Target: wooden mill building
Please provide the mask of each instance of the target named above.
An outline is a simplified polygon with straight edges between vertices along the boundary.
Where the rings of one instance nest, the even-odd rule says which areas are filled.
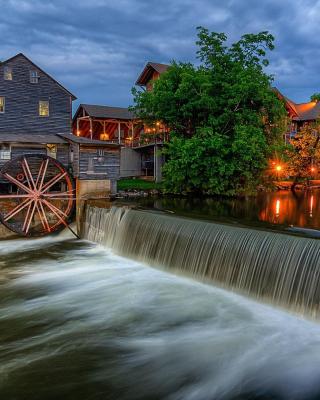
[[[277,89],[275,87],[275,90],[278,96],[284,103],[287,113],[288,120],[287,129],[284,135],[285,144],[290,142],[290,141],[303,126],[315,122],[320,116],[320,102],[312,101],[304,103],[296,103],[285,96]]]
[[[105,191],[115,190],[120,168],[120,158],[119,145],[111,142],[87,140],[86,138],[78,138],[72,135],[72,103],[76,98],[73,94],[23,54],[19,54],[0,63],[0,167],[10,160],[21,154],[39,153],[48,155],[60,161],[72,174],[76,180],[78,189],[82,193],[93,192],[97,189]]]
[[[150,128],[144,125],[143,122],[138,120],[128,108],[114,107],[99,105],[80,104],[73,118],[73,134],[78,137],[106,143],[117,144],[121,146],[120,177],[146,177],[160,181],[161,179],[161,170],[163,163],[163,158],[160,152],[163,142],[169,137],[165,127],[158,123],[156,127]],[[148,62],[136,81],[136,85],[143,87],[147,90],[152,90],[154,80],[158,79],[160,75],[168,69],[169,65]]]

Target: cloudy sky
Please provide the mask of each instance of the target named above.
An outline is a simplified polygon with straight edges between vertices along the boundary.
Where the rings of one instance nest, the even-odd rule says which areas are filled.
[[[25,54],[64,85],[78,97],[78,102],[119,106],[131,105],[131,88],[144,65],[148,61],[168,63],[173,59],[180,61],[196,61],[195,55],[196,49],[194,44],[197,26],[202,25],[214,31],[227,33],[230,41],[237,40],[242,34],[268,30],[276,37],[276,48],[271,57],[270,72],[275,75],[275,85],[287,96],[298,102],[307,101],[312,93],[320,91],[320,1],[302,0],[0,0],[0,35],[2,39],[0,49],[0,59],[3,60],[21,52]]]

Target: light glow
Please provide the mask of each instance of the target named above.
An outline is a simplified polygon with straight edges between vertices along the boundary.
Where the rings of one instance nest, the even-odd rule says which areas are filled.
[[[278,200],[280,199],[276,200],[276,207],[275,211],[276,217],[279,217],[280,213],[280,200]]]

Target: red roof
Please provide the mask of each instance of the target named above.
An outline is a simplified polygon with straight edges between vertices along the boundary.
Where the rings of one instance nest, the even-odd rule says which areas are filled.
[[[170,66],[171,65],[158,63],[148,62],[139,76],[136,82],[136,86],[137,85],[145,86],[147,83],[152,77],[154,72],[158,72],[160,75],[165,72],[166,72]]]

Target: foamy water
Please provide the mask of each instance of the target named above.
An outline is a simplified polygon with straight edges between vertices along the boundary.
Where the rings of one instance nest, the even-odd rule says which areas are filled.
[[[320,325],[255,302],[229,292],[159,271],[142,264],[115,255],[109,250],[91,243],[76,241],[67,236],[53,239],[0,242],[0,309],[0,398],[8,400],[83,399],[143,399],[194,400],[239,399],[317,399],[320,395]]]

